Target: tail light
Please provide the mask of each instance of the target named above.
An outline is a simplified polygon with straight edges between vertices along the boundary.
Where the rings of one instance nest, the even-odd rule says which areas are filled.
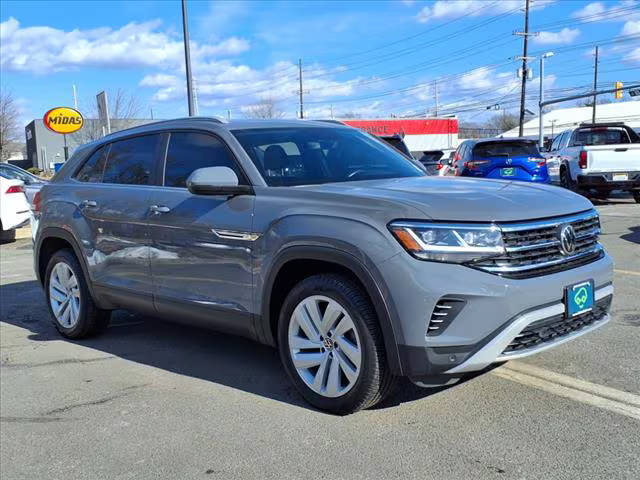
[[[7,194],[16,193],[24,193],[24,189],[23,187],[18,185],[13,185],[15,186],[10,186],[6,191],[5,193]]]
[[[537,165],[538,167],[542,167],[546,165],[546,158],[538,158],[537,161]]]
[[[441,170],[444,167],[443,164],[439,163],[440,164],[437,164],[436,168],[437,170]]]
[[[584,151],[580,151],[579,156],[579,167],[582,169],[586,169],[587,167],[587,152],[583,150]]]
[[[41,210],[41,194],[39,190],[38,192],[36,192],[33,198],[32,205],[32,209],[34,213],[39,214]]]
[[[491,163],[487,160],[477,160],[473,161],[467,162],[465,164],[465,167],[467,167],[471,169],[476,169],[476,167],[483,165],[485,165]]]

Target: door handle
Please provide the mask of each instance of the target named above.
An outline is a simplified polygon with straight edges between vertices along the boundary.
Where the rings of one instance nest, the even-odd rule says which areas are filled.
[[[166,206],[163,206],[153,205],[151,206],[150,207],[150,211],[155,214],[167,213],[170,212],[170,208]]]
[[[81,206],[87,208],[96,208],[97,206],[97,202],[92,200],[84,200],[81,202]]]

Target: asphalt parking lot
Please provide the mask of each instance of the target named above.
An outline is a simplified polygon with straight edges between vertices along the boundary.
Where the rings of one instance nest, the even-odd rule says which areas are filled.
[[[640,205],[621,199],[598,204],[603,226],[602,242],[615,260],[615,293],[612,322],[596,332],[526,360],[515,361],[448,389],[418,389],[404,382],[393,397],[377,408],[341,418],[309,409],[284,376],[276,351],[238,338],[169,323],[118,311],[105,335],[78,343],[62,339],[51,325],[40,288],[33,273],[29,239],[1,246],[0,322],[0,476],[3,480],[44,478],[48,479],[321,478],[545,478],[640,479]]]

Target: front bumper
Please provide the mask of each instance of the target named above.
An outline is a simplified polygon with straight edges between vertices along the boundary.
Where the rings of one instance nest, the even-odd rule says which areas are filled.
[[[609,311],[611,298],[614,290],[611,284],[598,289],[594,293],[596,302],[608,301],[603,313],[596,318],[593,322],[545,342],[537,344],[529,348],[524,348],[520,350],[505,351],[510,344],[529,326],[535,323],[564,315],[565,305],[561,302],[525,313],[516,318],[484,346],[463,363],[444,372],[450,374],[465,373],[480,370],[494,363],[529,356],[567,342],[603,326],[610,320]]]
[[[583,189],[606,190],[627,190],[640,189],[640,171],[626,171],[620,173],[625,173],[629,176],[627,181],[614,180],[614,172],[597,173],[593,173],[582,175],[577,175],[577,186]]]
[[[608,255],[590,263],[564,271],[526,279],[509,279],[459,265],[422,261],[410,258],[404,252],[379,265],[398,315],[394,320],[394,329],[403,374],[411,377],[461,373],[481,370],[492,363],[536,353],[568,341],[578,336],[573,332],[533,348],[503,356],[504,350],[522,330],[532,323],[564,312],[563,296],[565,287],[587,280],[594,281],[596,300],[612,294],[612,261]],[[444,298],[453,298],[465,301],[464,306],[450,323],[436,335],[426,335],[437,304]],[[579,331],[581,335],[606,323],[608,315]]]

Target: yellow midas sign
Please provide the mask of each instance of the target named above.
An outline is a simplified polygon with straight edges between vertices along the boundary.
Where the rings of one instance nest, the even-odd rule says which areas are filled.
[[[56,107],[46,112],[43,118],[45,126],[52,131],[61,134],[67,134],[75,132],[82,128],[84,120],[79,111],[69,107]]]

